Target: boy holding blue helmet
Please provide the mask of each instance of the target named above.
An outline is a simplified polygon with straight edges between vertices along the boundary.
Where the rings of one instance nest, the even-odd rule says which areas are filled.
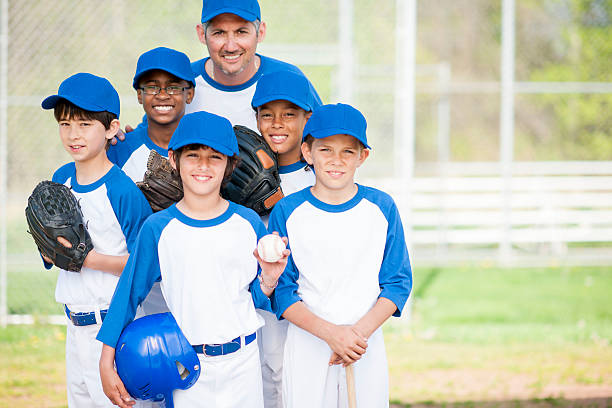
[[[132,85],[137,92],[138,101],[142,106],[148,118],[148,126],[142,126],[130,133],[130,138],[123,143],[119,143],[110,147],[108,153],[109,160],[116,164],[135,182],[142,181],[144,174],[147,169],[147,161],[152,150],[167,158],[169,141],[179,122],[185,113],[185,107],[193,100],[195,82],[189,59],[184,53],[164,47],[158,47],[144,53],[139,57]],[[141,304],[142,314],[162,313],[168,311],[166,303],[157,282],[146,300]]]
[[[276,71],[262,76],[258,82],[251,104],[256,114],[258,130],[271,148],[277,155],[283,195],[288,195],[314,184],[315,176],[311,168],[302,158],[301,153],[302,135],[304,127],[314,108],[321,104],[314,98],[307,79],[303,74],[287,71]],[[282,389],[281,385],[283,353],[287,327],[287,322],[278,320],[274,314],[260,311],[267,324],[258,331],[263,380],[265,408],[282,407]],[[267,223],[268,216],[262,218]]]
[[[283,199],[276,204],[270,216],[269,228],[288,238],[291,248],[291,255],[274,295],[275,311],[278,317],[289,320],[283,366],[283,399],[286,407],[330,407],[345,406],[347,398],[346,377],[342,365],[354,364],[357,407],[388,407],[388,374],[381,324],[391,316],[399,316],[411,290],[412,280],[410,264],[399,213],[391,197],[376,189],[356,184],[353,179],[357,169],[369,155],[366,133],[366,121],[361,113],[349,105],[337,104],[317,107],[305,126],[302,153],[307,162],[314,167],[316,178],[315,184]]]
[[[118,280],[134,246],[139,229],[145,218],[151,214],[151,210],[144,196],[132,181],[115,165],[107,159],[106,150],[111,139],[119,127],[119,96],[108,80],[88,73],[77,73],[62,82],[56,95],[49,96],[42,103],[43,109],[54,109],[54,114],[59,126],[60,138],[65,149],[74,161],[63,166],[54,173],[52,181],[68,186],[79,202],[85,223],[93,243],[93,249],[88,254],[79,273],[60,269],[55,293],[56,301],[63,304],[68,319],[66,339],[66,375],[68,406],[72,408],[91,407],[111,407],[101,387],[98,365],[102,345],[95,337],[104,319]],[[51,268],[51,263],[45,262],[47,268]]]
[[[137,242],[119,283],[106,319],[97,338],[105,344],[100,362],[100,369],[104,390],[113,403],[125,408],[133,404],[113,366],[115,349],[121,330],[133,319],[138,305],[146,296],[156,281],[161,281],[161,288],[170,310],[200,359],[202,373],[193,388],[174,391],[174,406],[180,407],[220,406],[235,407],[264,407],[258,348],[255,343],[257,329],[263,325],[263,320],[255,311],[256,307],[271,310],[269,296],[286,264],[289,251],[285,250],[281,259],[271,264],[253,256],[258,240],[267,233],[264,225],[254,211],[223,199],[220,194],[221,185],[229,180],[237,159],[238,144],[230,122],[225,118],[206,112],[196,112],[182,118],[169,144],[169,158],[179,173],[183,184],[184,196],[178,203],[149,217],[142,226]]]

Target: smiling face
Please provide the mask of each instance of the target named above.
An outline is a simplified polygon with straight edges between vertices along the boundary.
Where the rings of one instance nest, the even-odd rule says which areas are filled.
[[[194,94],[194,89],[190,83],[162,70],[152,70],[141,77],[139,83],[139,87],[150,86],[155,86],[163,88],[170,86],[177,86],[183,88],[190,88],[184,90],[178,94],[169,95],[166,90],[162,90],[156,95],[145,94],[142,89],[138,89],[138,100],[142,105],[148,119],[160,125],[177,125],[185,111],[186,104],[191,102]]]
[[[261,23],[257,29],[253,22],[249,22],[234,14],[227,13],[216,16],[206,26],[200,25],[196,26],[199,40],[207,46],[210,57],[214,64],[214,72],[215,80],[229,80],[233,82],[242,83],[250,79],[257,72],[254,61],[257,44],[262,41],[265,35],[265,23]]]
[[[58,121],[60,137],[64,148],[77,163],[84,163],[106,157],[106,150],[107,142],[114,137],[117,132],[119,127],[119,123],[116,119],[112,121],[108,129],[98,120],[75,116],[68,118],[60,118]]]
[[[228,160],[227,156],[207,146],[201,145],[189,145],[180,149],[180,154],[173,151],[169,151],[169,158],[179,172],[182,182],[185,196],[202,197],[219,196],[221,186],[225,177]]]
[[[369,154],[369,150],[365,149],[354,136],[341,134],[313,140],[312,143],[302,143],[302,152],[305,159],[309,164],[314,166],[316,181],[312,191],[315,196],[325,202],[335,204],[344,202],[351,198],[356,193],[356,187],[354,183],[354,177],[356,170],[365,160]]]
[[[257,108],[257,119],[258,129],[272,150],[278,154],[279,165],[289,165],[300,161],[302,135],[304,127],[311,114],[310,113],[288,101],[282,100],[278,100],[269,102]]]

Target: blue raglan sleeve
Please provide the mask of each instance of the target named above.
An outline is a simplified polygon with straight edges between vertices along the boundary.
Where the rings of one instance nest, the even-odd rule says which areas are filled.
[[[115,347],[122,331],[133,319],[136,313],[137,306],[145,299],[155,282],[161,279],[161,274],[157,249],[159,237],[151,223],[145,223],[138,235],[134,250],[131,254],[118,282],[111,301],[110,307],[96,338],[108,346]]]
[[[264,310],[268,311],[272,313],[272,310],[270,298],[264,294],[261,288],[258,277],[261,273],[261,269],[258,264],[257,277],[250,283],[249,290],[251,294],[255,307]],[[267,234],[266,227],[256,214],[254,217],[250,217],[250,221],[256,233],[258,241],[262,237]]]
[[[272,296],[272,308],[278,319],[282,319],[282,315],[288,307],[297,302],[302,301],[297,293],[298,287],[297,281],[299,276],[299,272],[293,260],[293,256],[291,254],[288,259],[287,265],[284,271],[279,278],[278,284]],[[281,237],[288,237],[286,225],[287,218],[284,210],[279,202],[274,208],[269,219],[268,229],[270,232],[277,231]],[[287,248],[290,249],[290,236]]]
[[[379,297],[384,297],[392,301],[398,307],[393,316],[399,317],[412,289],[412,274],[409,256],[405,240],[403,228],[399,212],[393,201],[389,198],[391,201],[387,209],[383,211],[388,222],[388,226],[385,250],[384,251],[383,260],[379,274],[379,282],[381,290]]]
[[[138,233],[143,223],[152,213],[151,207],[138,187],[125,174],[121,173],[121,175],[113,179],[113,183],[107,190],[108,197],[126,240],[128,252],[132,253]]]

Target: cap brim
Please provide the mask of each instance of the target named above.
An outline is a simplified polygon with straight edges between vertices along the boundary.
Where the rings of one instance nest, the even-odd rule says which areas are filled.
[[[364,145],[368,150],[372,148],[358,136],[354,132],[347,129],[339,128],[327,128],[325,129],[321,129],[314,131],[310,131],[307,135],[305,132],[302,139],[309,135],[317,139],[321,139],[327,137],[339,134],[344,134],[349,135],[354,137]]]
[[[308,105],[302,101],[300,101],[293,97],[288,95],[278,94],[274,94],[270,95],[263,97],[252,100],[252,107],[255,108],[259,107],[267,103],[278,100],[285,100],[290,102],[303,109],[308,112],[312,111],[312,107]]]
[[[84,101],[76,97],[72,96],[67,96],[53,95],[44,99],[41,105],[43,109],[53,109],[61,99],[67,100],[67,101],[84,110],[93,112],[97,112],[106,111],[107,109]]]
[[[161,70],[169,73],[180,79],[184,80],[192,84],[193,87],[196,87],[195,80],[193,77],[191,79],[185,78],[183,74],[178,72],[174,70],[168,69],[167,67],[159,66],[153,66],[148,68],[144,71],[135,76],[133,80],[133,88],[137,90],[139,87],[139,81],[142,77],[144,75],[151,71],[156,70]]]
[[[247,21],[253,21],[259,19],[260,17],[252,13],[250,13],[244,10],[238,10],[231,8],[224,8],[216,10],[210,14],[203,17],[202,19],[202,23],[205,23],[211,20],[217,16],[225,13],[234,14],[242,18]]]

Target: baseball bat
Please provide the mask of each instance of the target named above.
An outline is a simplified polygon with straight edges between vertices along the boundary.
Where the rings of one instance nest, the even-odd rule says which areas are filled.
[[[350,364],[345,367],[347,387],[348,399],[348,408],[356,408],[356,397],[355,388],[354,369],[353,364]]]

